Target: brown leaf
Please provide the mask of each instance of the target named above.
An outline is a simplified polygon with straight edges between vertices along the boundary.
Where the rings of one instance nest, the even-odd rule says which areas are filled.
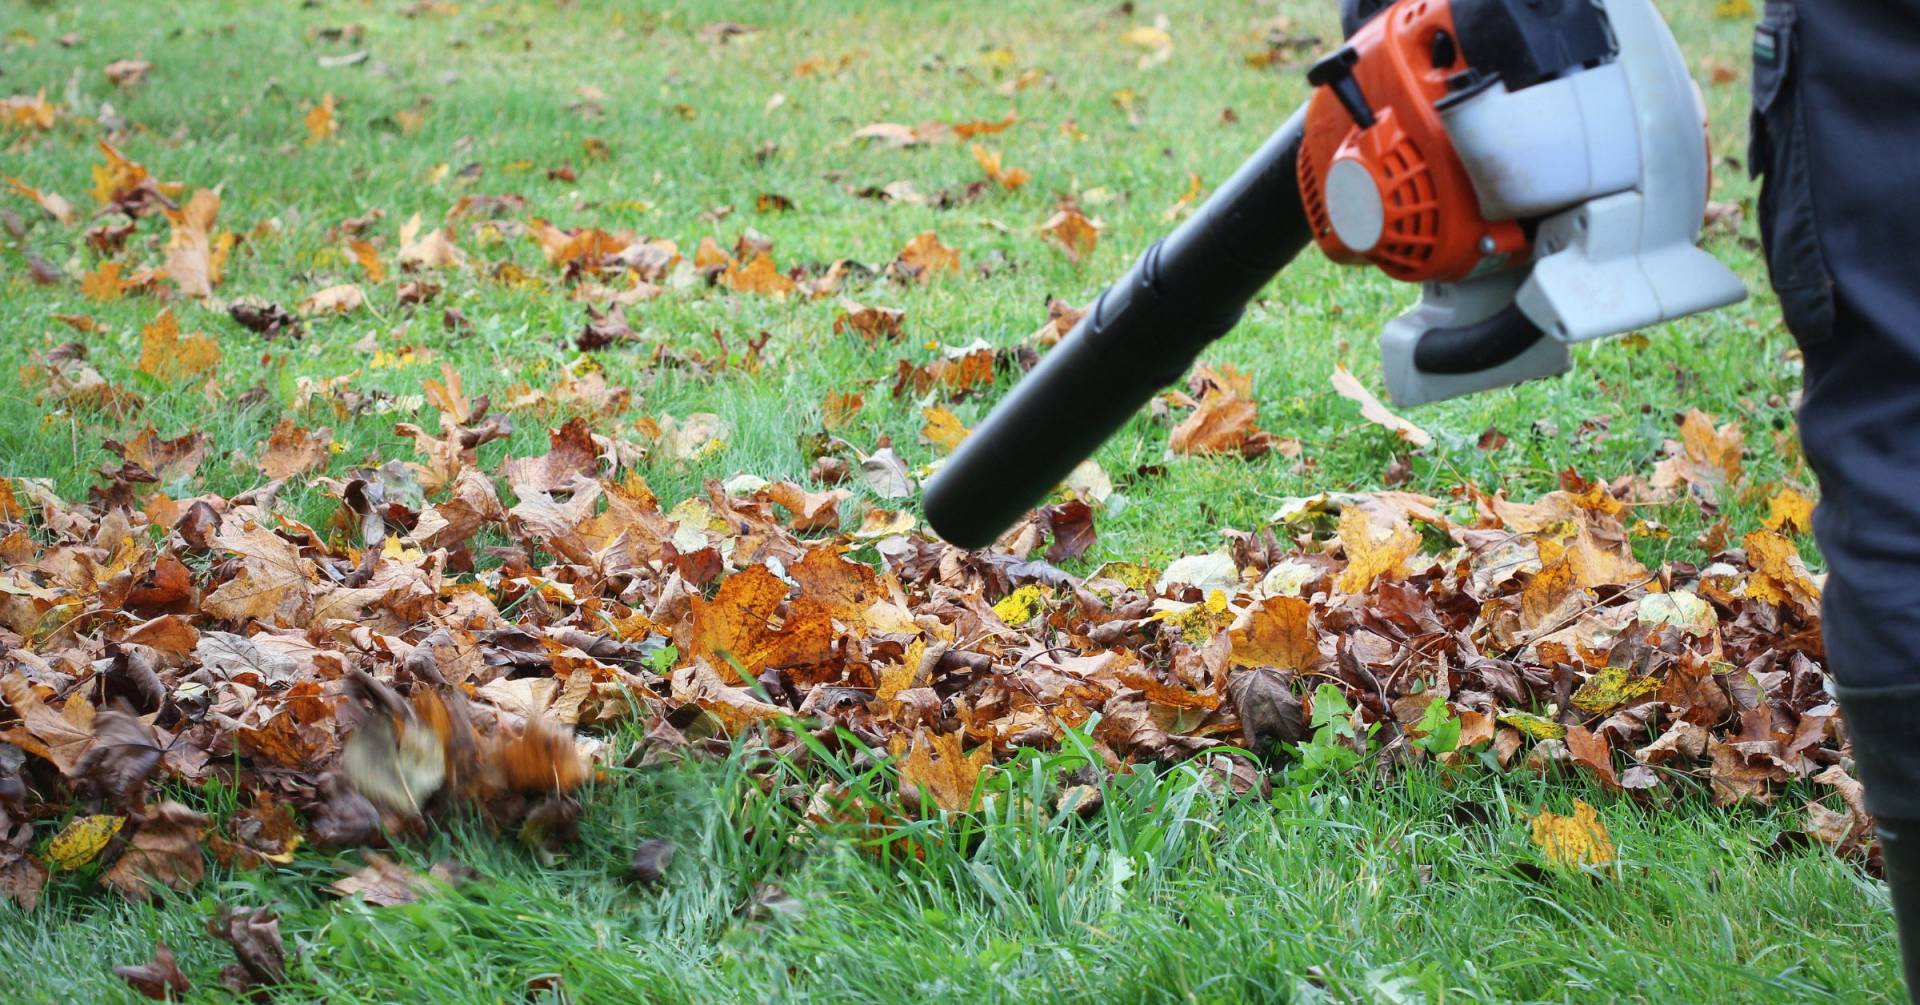
[[[103,883],[114,887],[130,900],[143,900],[151,896],[157,886],[182,891],[196,885],[205,874],[205,866],[200,841],[210,819],[176,802],[166,800],[148,812],[134,817],[132,821],[137,828],[128,846],[101,877]]]
[[[1259,456],[1271,447],[1273,440],[1269,434],[1258,429],[1256,422],[1257,407],[1252,398],[1251,379],[1230,366],[1222,366],[1218,370],[1202,363],[1191,379],[1203,387],[1195,411],[1170,431],[1169,448],[1175,455],[1206,455],[1234,453],[1250,458]]]
[[[1604,735],[1591,732],[1579,726],[1569,726],[1564,741],[1567,751],[1575,762],[1591,770],[1606,787],[1617,791],[1622,786],[1613,766],[1611,750]]]
[[[728,264],[719,277],[720,284],[738,292],[749,292],[778,297],[783,297],[797,289],[794,281],[777,270],[769,253],[761,251],[743,268],[735,264]]]
[[[68,706],[73,709],[87,708],[85,716],[59,713],[43,704],[25,677],[16,670],[0,678],[0,692],[21,722],[0,732],[0,738],[55,764],[64,775],[73,776],[80,760],[93,742],[91,708],[82,702],[76,706],[70,699]]]
[[[852,496],[849,490],[838,488],[822,493],[809,492],[789,481],[771,483],[763,490],[769,500],[789,511],[791,516],[790,525],[796,533],[808,533],[836,530],[840,526],[839,504]]]
[[[197,299],[211,297],[215,276],[212,229],[221,204],[219,190],[198,190],[181,210],[162,207],[172,227],[166,251],[166,262],[159,274],[174,282],[182,294]]]
[[[360,309],[365,303],[365,295],[357,284],[340,284],[321,289],[301,301],[297,308],[300,314],[310,316],[329,314],[346,314]]]
[[[842,311],[834,318],[833,331],[837,334],[855,331],[871,346],[883,341],[896,341],[902,337],[902,326],[905,310],[896,308],[866,306],[851,300],[841,300]]]
[[[104,76],[117,87],[123,90],[131,89],[143,82],[152,68],[152,63],[135,59],[121,59],[108,64],[103,70]]]
[[[819,603],[803,596],[791,604],[784,620],[777,614],[790,589],[763,565],[755,565],[722,579],[712,601],[691,597],[692,646],[688,656],[708,661],[730,684],[752,679],[769,667],[817,663],[828,657],[835,634],[826,610]]]
[[[286,479],[325,467],[331,456],[332,433],[330,428],[308,430],[300,427],[292,419],[283,417],[276,424],[260,453],[258,464],[262,472],[271,479]]]
[[[1266,666],[1233,672],[1228,684],[1228,691],[1240,724],[1242,746],[1256,753],[1264,753],[1276,747],[1284,748],[1307,738],[1308,732],[1301,701],[1292,688],[1292,676]]]
[[[579,478],[591,479],[598,469],[599,451],[586,419],[575,417],[559,428],[549,431],[549,453],[538,457],[510,459],[503,466],[503,472],[511,488],[518,494],[549,493],[571,489]]]
[[[165,942],[156,942],[153,961],[144,964],[115,966],[112,971],[145,997],[154,1000],[171,1000],[185,996],[191,987],[189,980],[178,967],[174,955]]]
[[[285,976],[285,951],[279,930],[277,917],[267,908],[242,909],[226,905],[208,924],[208,933],[231,945],[239,962],[238,968],[229,968],[241,991],[257,985],[272,985],[281,983]],[[223,970],[223,982],[229,978],[228,972]]]
[[[455,268],[464,267],[466,260],[464,253],[453,243],[451,228],[436,228],[421,234],[421,217],[417,212],[401,227],[400,238],[401,247],[396,255],[398,263],[406,270]]]
[[[343,898],[358,895],[368,904],[377,907],[395,906],[411,903],[433,888],[432,881],[382,855],[368,851],[364,855],[367,864],[355,872],[335,880],[326,887],[327,891]]]

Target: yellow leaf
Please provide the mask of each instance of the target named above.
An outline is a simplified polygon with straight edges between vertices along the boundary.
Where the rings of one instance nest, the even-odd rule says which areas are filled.
[[[1576,800],[1573,813],[1567,817],[1544,810],[1532,820],[1532,839],[1549,862],[1559,866],[1597,865],[1613,861],[1615,849],[1608,833],[1593,807],[1582,800]]]
[[[916,788],[920,795],[947,811],[966,811],[972,808],[981,775],[988,766],[991,755],[991,745],[979,745],[969,754],[962,751],[962,730],[946,734],[917,732],[909,746],[905,738],[896,737],[891,744],[891,752],[898,758],[902,784]]]
[[[335,135],[338,127],[334,116],[335,100],[329,91],[304,115],[304,123],[309,134],[307,144],[318,143]]]
[[[348,242],[347,250],[366,273],[369,281],[376,284],[383,282],[386,276],[386,269],[379,257],[377,250],[367,241],[356,239]]]
[[[1034,583],[1020,587],[994,605],[992,610],[1006,626],[1017,627],[1026,624],[1045,610],[1045,594],[1042,588]]]
[[[992,181],[1009,191],[1018,189],[1031,177],[1024,169],[1003,167],[1001,154],[977,143],[970,146],[970,153]]]
[[[1806,568],[1793,542],[1781,535],[1764,531],[1755,531],[1745,536],[1743,543],[1752,572],[1748,578],[1747,589],[1749,597],[1778,605],[1792,605],[1808,613],[1816,612],[1821,591]]]
[[[920,431],[921,437],[928,442],[952,451],[970,434],[970,429],[963,424],[954,413],[940,406],[932,406],[922,409],[923,417],[926,421]]]
[[[1574,707],[1590,714],[1604,714],[1632,700],[1661,690],[1662,680],[1652,677],[1631,677],[1626,669],[1621,667],[1607,667],[1597,672],[1575,691],[1570,700]]]
[[[1715,17],[1725,19],[1742,19],[1750,17],[1754,14],[1754,8],[1751,0],[1718,0],[1713,11]]]
[[[1318,635],[1310,624],[1312,604],[1303,598],[1276,596],[1267,599],[1248,609],[1236,622],[1231,631],[1233,665],[1299,670],[1309,669],[1319,661]]]
[[[162,380],[175,380],[194,377],[211,370],[220,362],[222,355],[216,341],[207,335],[198,333],[182,337],[177,322],[170,309],[166,309],[150,324],[143,327],[139,370]]]
[[[94,860],[123,827],[126,817],[101,814],[73,818],[53,839],[47,849],[47,858],[56,869],[67,871],[77,869]]]
[[[1156,26],[1138,26],[1127,31],[1121,37],[1122,42],[1143,48],[1154,49],[1172,46],[1172,39],[1169,32]]]
[[[1815,501],[1795,489],[1789,487],[1783,489],[1769,499],[1769,514],[1763,522],[1767,529],[1779,532],[1791,530],[1801,533],[1811,532]]]
[[[1338,535],[1347,557],[1347,566],[1338,579],[1336,589],[1346,593],[1363,592],[1379,576],[1404,575],[1404,563],[1417,552],[1420,541],[1418,534],[1404,522],[1397,522],[1390,528],[1377,528],[1365,511],[1356,507],[1345,507],[1341,512]]]
[[[88,300],[96,302],[110,302],[119,300],[129,283],[121,278],[122,266],[120,262],[104,261],[95,270],[84,275],[81,281],[81,294]]]
[[[730,289],[740,292],[750,292],[779,297],[785,296],[796,288],[794,281],[777,270],[769,254],[763,251],[758,254],[743,268],[730,263],[721,274],[719,282]]]
[[[1510,726],[1536,739],[1558,739],[1566,736],[1566,726],[1548,719],[1531,713],[1515,711],[1505,711],[1497,716],[1498,721]]]

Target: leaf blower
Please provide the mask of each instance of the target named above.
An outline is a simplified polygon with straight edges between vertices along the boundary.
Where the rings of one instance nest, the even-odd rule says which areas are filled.
[[[1146,250],[1122,278],[1104,290],[1074,328],[968,437],[927,485],[924,510],[937,533],[962,547],[985,547],[1045,495],[1156,393],[1182,376],[1205,346],[1234,328],[1249,300],[1311,241],[1336,262],[1374,265],[1395,279],[1422,284],[1419,302],[1386,326],[1379,339],[1391,399],[1412,406],[1567,371],[1570,345],[1735,303],[1747,292],[1737,276],[1696,245],[1711,178],[1703,101],[1671,32],[1649,0],[1343,0],[1344,45],[1310,67],[1311,98],[1181,226]]]

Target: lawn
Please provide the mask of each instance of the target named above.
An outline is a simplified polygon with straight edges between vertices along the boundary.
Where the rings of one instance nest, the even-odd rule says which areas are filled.
[[[283,419],[322,433],[277,500],[283,517],[340,533],[340,498],[318,479],[418,456],[406,423],[432,430],[439,411],[422,382],[453,375],[512,419],[512,433],[478,447],[481,467],[541,454],[569,416],[648,446],[621,460],[666,507],[740,474],[816,487],[816,458],[892,449],[915,477],[948,450],[922,433],[934,405],[971,427],[1018,377],[1005,359],[984,385],[953,397],[912,387],[953,346],[1027,347],[1053,299],[1082,305],[1250,153],[1307,94],[1301,63],[1337,36],[1331,3],[682,4],[419,2],[258,5],[197,0],[156,9],[0,0],[0,95],[45,93],[51,128],[0,120],[0,174],[72,202],[81,219],[64,226],[25,197],[7,194],[0,367],[23,376],[0,392],[0,473],[78,503],[123,461],[105,442],[205,432],[206,458],[166,495],[232,497],[262,484],[261,453]],[[1860,865],[1801,834],[1814,784],[1796,780],[1770,805],[1719,806],[1699,781],[1631,799],[1583,774],[1500,769],[1486,754],[1381,773],[1275,770],[1252,795],[1230,796],[1199,761],[1111,773],[1085,743],[1022,753],[989,778],[977,811],[903,816],[887,828],[811,811],[802,795],[826,778],[851,799],[892,790],[884,757],[821,748],[802,765],[746,740],[719,757],[641,764],[648,722],[597,726],[607,757],[580,796],[579,840],[560,850],[527,847],[478,814],[453,810],[388,853],[411,868],[456,860],[476,878],[399,907],[324,892],[363,859],[303,849],[275,870],[214,867],[194,890],[128,905],[82,869],[57,875],[30,914],[0,899],[0,960],[10,1001],[109,1001],[133,994],[110,968],[147,961],[161,938],[208,1001],[233,951],[205,931],[222,904],[274,905],[290,956],[275,998],[290,1001],[948,1001],[1897,1000],[1898,965],[1884,890]],[[1810,485],[1793,433],[1799,361],[1766,287],[1753,222],[1735,217],[1712,227],[1707,246],[1749,281],[1746,304],[1579,350],[1569,376],[1407,412],[1434,440],[1417,450],[1361,417],[1327,380],[1339,364],[1378,388],[1373,335],[1413,294],[1378,275],[1303,256],[1203,359],[1250,374],[1261,428],[1300,444],[1257,456],[1168,456],[1168,409],[1145,410],[1095,458],[1114,483],[1090,550],[1059,563],[1078,576],[1115,561],[1156,566],[1221,547],[1221,528],[1261,529],[1292,497],[1393,488],[1449,499],[1463,484],[1529,501],[1569,481],[1652,473],[1691,408],[1742,427],[1739,481],[1704,508],[1695,495],[1631,504],[1632,554],[1649,569],[1698,565],[1764,523],[1779,488]],[[237,235],[209,299],[170,295],[171,280],[101,294],[102,251],[83,237],[105,138],[160,180],[220,192],[216,228]],[[670,269],[604,347],[541,231],[595,228],[743,254],[721,280]],[[1667,3],[1711,108],[1716,201],[1747,204],[1744,58],[1753,17]],[[1528,821],[1578,799],[1597,806],[1618,854],[1604,869],[1543,870]],[[736,290],[756,244],[811,283],[847,262],[831,296]],[[49,356],[70,341],[116,394],[104,400],[48,387]],[[415,214],[429,231],[450,218],[464,266],[405,270]],[[891,262],[925,232],[960,254],[958,271],[920,283]],[[220,348],[204,370],[182,348],[141,356],[161,309]],[[112,254],[127,274],[167,259],[168,221],[152,214]],[[1101,223],[1095,248],[1076,259],[1040,229],[1067,202]],[[849,528],[915,505],[857,477],[841,507]],[[902,310],[897,339],[835,329],[850,302]],[[629,854],[647,838],[673,840],[678,854],[657,886],[629,877]],[[233,301],[302,312],[301,333],[250,330],[225,309]],[[219,781],[166,791],[224,822],[240,797]],[[364,301],[338,315],[298,305],[350,283]],[[1016,188],[990,179],[974,147],[1031,176]],[[1061,808],[1062,780],[1100,793],[1097,809]],[[473,552],[483,573],[512,549],[499,533]],[[958,141],[926,122],[990,126]],[[38,820],[42,839],[77,811]]]

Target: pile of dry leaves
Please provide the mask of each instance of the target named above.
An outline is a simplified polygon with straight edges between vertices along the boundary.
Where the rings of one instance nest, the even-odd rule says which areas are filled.
[[[1227,532],[1227,547],[1155,569],[1117,563],[1074,577],[1036,553],[1078,555],[1093,541],[1093,507],[1078,498],[1040,510],[994,549],[969,554],[870,514],[861,531],[839,534],[838,495],[749,478],[663,503],[627,465],[638,451],[576,419],[551,432],[549,452],[481,470],[474,449],[505,430],[454,383],[430,395],[442,408],[439,432],[411,429],[419,459],[322,481],[339,501],[334,519],[316,528],[288,517],[277,480],[237,497],[170,498],[154,486],[205,453],[204,435],[136,437],[83,504],[64,501],[37,479],[0,480],[0,890],[29,906],[52,869],[100,861],[102,881],[132,896],[200,881],[206,853],[240,866],[287,861],[302,842],[329,849],[379,843],[459,798],[547,840],[563,840],[580,808],[570,794],[604,753],[590,734],[619,719],[645,723],[649,758],[752,741],[796,753],[803,730],[841,749],[848,735],[898,756],[905,805],[965,810],[991,761],[1084,728],[1110,769],[1203,756],[1236,791],[1263,785],[1257,754],[1305,738],[1313,689],[1332,682],[1373,732],[1372,756],[1465,762],[1477,748],[1538,770],[1576,770],[1644,797],[1704,780],[1717,801],[1768,800],[1798,777],[1836,786],[1850,811],[1811,810],[1819,837],[1857,849],[1869,834],[1820,662],[1816,583],[1783,533],[1759,530],[1703,565],[1645,569],[1631,554],[1622,496],[1658,489],[1631,478],[1613,486],[1566,476],[1563,489],[1526,504],[1464,488],[1453,501],[1393,492],[1294,499],[1260,532]],[[217,777],[244,793],[241,813],[216,831],[206,817],[153,794],[161,781],[195,784]],[[1436,697],[1460,726],[1455,751],[1415,743]],[[79,811],[40,851],[33,823]]]

